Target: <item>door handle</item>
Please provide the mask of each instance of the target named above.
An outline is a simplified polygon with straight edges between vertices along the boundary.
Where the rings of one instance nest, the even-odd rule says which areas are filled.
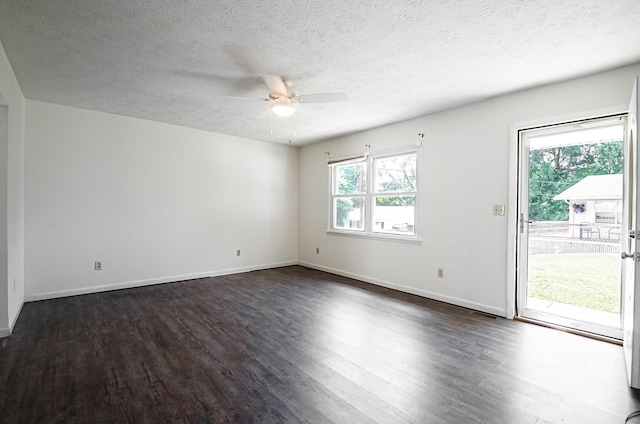
[[[633,253],[622,252],[621,254],[621,258],[623,259],[627,259],[629,258],[633,259],[635,258],[635,254]]]
[[[524,217],[524,213],[520,213],[520,218],[519,222],[520,232],[522,234],[524,234],[525,228],[525,223],[527,224],[531,224],[534,222],[527,220],[525,220]]]

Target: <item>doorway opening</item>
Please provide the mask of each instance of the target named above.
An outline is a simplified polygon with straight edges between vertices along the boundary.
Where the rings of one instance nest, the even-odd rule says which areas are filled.
[[[626,114],[523,130],[519,133],[519,190],[518,199],[519,229],[518,234],[517,316],[616,339],[622,339],[621,314],[621,279],[620,250],[622,235],[624,139],[626,128]]]

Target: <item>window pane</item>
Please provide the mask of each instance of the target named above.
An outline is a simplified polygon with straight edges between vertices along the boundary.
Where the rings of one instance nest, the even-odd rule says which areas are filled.
[[[595,218],[595,222],[598,223],[615,224],[616,222],[616,216],[615,212],[596,212]]]
[[[364,206],[365,202],[363,197],[354,197],[352,198],[339,198],[335,200],[333,212],[334,212],[334,228],[339,229],[364,230]]]
[[[375,192],[381,193],[384,192],[416,192],[416,153],[382,158],[374,160],[375,177]]]
[[[366,165],[363,161],[359,163],[355,163],[335,166],[334,171],[334,194],[342,195],[357,194],[363,194],[366,190]]]
[[[374,222],[374,232],[382,232],[404,234],[414,234],[415,216],[415,196],[396,196],[392,197],[382,196],[376,196],[373,214]]]

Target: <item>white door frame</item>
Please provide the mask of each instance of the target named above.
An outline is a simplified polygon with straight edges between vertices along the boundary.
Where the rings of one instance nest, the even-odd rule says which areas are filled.
[[[623,349],[626,368],[628,385],[633,388],[640,388],[640,348],[639,344],[640,326],[640,321],[638,281],[640,280],[640,264],[638,260],[638,251],[640,247],[640,242],[637,232],[640,221],[639,215],[640,211],[639,205],[638,168],[638,102],[639,98],[638,93],[640,78],[636,77],[629,105],[629,115],[625,145],[625,151],[632,157],[632,161],[625,162],[624,171],[624,192],[627,196],[623,198],[623,222],[622,235],[623,245],[621,250],[623,287],[622,293],[623,299],[622,306],[623,328]],[[631,232],[636,232],[635,237],[631,237]]]
[[[509,186],[507,215],[508,231],[507,250],[508,256],[507,260],[506,317],[510,319],[514,318],[516,314],[516,297],[517,263],[517,246],[519,226],[518,207],[519,173],[519,132],[523,130],[575,121],[583,120],[617,114],[626,113],[629,105],[625,104],[614,107],[576,112],[567,115],[544,117],[528,121],[517,122],[510,125],[509,148]]]

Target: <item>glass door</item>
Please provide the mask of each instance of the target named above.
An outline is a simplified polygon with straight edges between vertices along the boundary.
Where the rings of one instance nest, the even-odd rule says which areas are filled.
[[[517,311],[519,316],[552,324],[618,339],[622,338],[620,307],[621,303],[620,248],[622,235],[623,145],[626,116],[615,116],[522,131],[520,135],[519,239],[518,246]]]

